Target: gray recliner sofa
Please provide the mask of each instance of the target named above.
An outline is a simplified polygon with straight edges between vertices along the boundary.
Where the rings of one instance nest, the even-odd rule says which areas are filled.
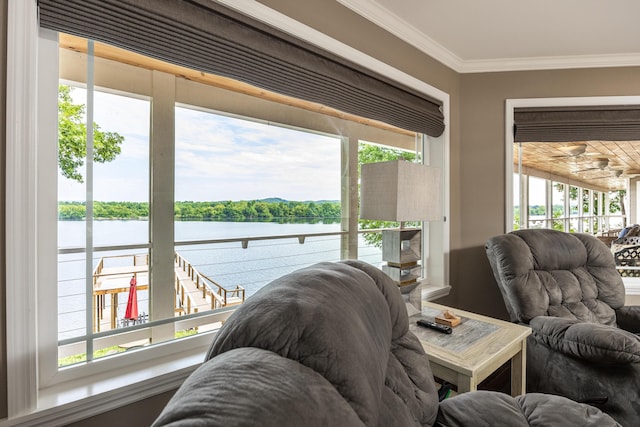
[[[516,231],[491,238],[486,242],[486,253],[512,321],[529,325],[533,330],[527,341],[527,391],[558,394],[578,401],[591,402],[625,426],[640,426],[640,340],[636,334],[640,331],[640,306],[625,306],[625,288],[609,248],[594,236],[587,234],[575,234],[546,229],[529,229]]]
[[[279,278],[260,290],[239,307],[218,332],[203,364],[182,385],[156,420],[153,426],[385,426],[554,426],[615,426],[615,421],[594,407],[574,402],[560,396],[529,394],[514,398],[503,393],[483,391],[462,394],[439,403],[437,393],[428,360],[416,336],[409,331],[407,311],[397,286],[390,278],[376,268],[358,261],[345,261],[336,263],[321,263]]]

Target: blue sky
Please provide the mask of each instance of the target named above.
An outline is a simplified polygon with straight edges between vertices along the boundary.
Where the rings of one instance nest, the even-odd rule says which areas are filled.
[[[340,142],[338,138],[320,135],[178,107],[176,111],[176,173],[175,198],[179,201],[245,200],[278,197],[289,200],[340,200]],[[148,201],[149,165],[149,101],[96,92],[94,120],[105,131],[118,132],[125,137],[121,154],[112,162],[94,165],[94,201]],[[59,177],[59,200],[85,200],[85,186]],[[86,103],[84,90],[75,88],[72,92],[75,103]]]

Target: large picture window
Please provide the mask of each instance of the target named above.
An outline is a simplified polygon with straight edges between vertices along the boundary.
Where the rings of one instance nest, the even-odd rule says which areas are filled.
[[[8,122],[8,173],[17,178],[7,192],[8,220],[16,226],[7,239],[8,252],[21,255],[8,257],[8,314],[17,326],[8,331],[8,383],[13,392],[9,402],[9,418],[36,411],[66,411],[72,401],[83,400],[85,409],[73,412],[76,420],[108,393],[119,405],[175,388],[200,361],[215,329],[233,310],[233,305],[209,306],[207,310],[189,311],[177,283],[176,266],[182,267],[176,252],[190,254],[206,244],[222,249],[190,264],[197,270],[217,263],[215,271],[225,262],[232,264],[240,258],[257,271],[267,271],[254,262],[266,261],[277,276],[319,260],[301,258],[289,267],[272,267],[317,243],[316,255],[328,260],[359,257],[362,241],[357,223],[357,145],[360,139],[411,151],[416,141],[416,133],[370,119],[335,113],[324,115],[321,107],[297,106],[276,97],[263,97],[220,86],[218,81],[201,81],[202,73],[195,72],[186,79],[168,63],[158,67],[134,60],[108,58],[106,51],[124,53],[116,48],[41,30],[39,40],[33,25],[18,26],[30,40],[20,52],[34,57],[31,63],[15,63],[9,78],[12,92],[37,94],[37,103],[32,96],[12,96],[7,110],[19,118]],[[187,208],[189,185],[183,178],[179,110],[222,116],[314,137],[305,154],[317,157],[324,151],[332,151],[332,161],[316,162],[314,170],[298,170],[298,177],[330,184],[333,193],[312,192],[292,208],[312,225],[325,228],[316,232],[297,229],[302,224],[271,221],[264,225],[288,227],[285,232],[268,230],[263,234],[226,236],[181,228],[187,221],[177,209]],[[66,177],[59,166],[55,140],[59,126],[58,103],[62,86],[69,88],[70,103],[83,106],[80,116],[87,132],[85,158]],[[388,73],[406,85],[443,100],[444,134],[433,139],[432,165],[448,167],[448,96],[395,70]],[[428,243],[440,259],[430,271],[434,286],[445,287],[447,278],[448,224],[433,224],[434,238]],[[99,131],[123,137],[117,155],[102,158]],[[269,254],[263,261],[248,251],[277,242],[290,247],[280,258]],[[17,2],[10,19],[35,24],[35,8]],[[252,279],[211,277],[231,292],[239,286],[247,290]],[[243,150],[238,168],[255,168],[263,160],[252,150]],[[245,214],[263,219],[274,212],[248,200]],[[106,292],[103,279],[115,279],[121,268],[127,269],[123,285]],[[290,188],[312,186],[292,178]],[[224,260],[227,243],[237,252]],[[131,294],[135,294],[137,317],[130,306]],[[52,64],[60,64],[60,74],[51,75]],[[215,204],[208,212],[210,222],[216,215]],[[279,164],[300,167],[302,160]],[[335,206],[328,202],[338,202],[340,214],[335,218]],[[264,196],[287,200],[293,196]],[[20,39],[9,42],[14,50]],[[392,67],[380,66],[383,74]],[[282,152],[283,161],[292,153]],[[227,303],[238,295],[227,295]],[[73,178],[77,171],[83,182]],[[23,114],[28,108],[37,114]]]
[[[58,147],[58,366],[69,366],[218,328],[224,316],[203,316],[207,312],[225,311],[242,303],[263,285],[284,274],[316,262],[340,260],[343,235],[341,201],[342,182],[341,159],[342,137],[212,110],[196,105],[176,104],[166,90],[132,93],[121,91],[129,79],[154,84],[154,75],[92,54],[93,42],[62,36],[78,46],[87,46],[87,55],[60,49],[61,81],[59,88]],[[173,111],[174,134],[167,137],[166,122],[152,124],[151,108]],[[150,155],[152,140],[157,152],[172,152],[170,156]],[[176,86],[178,79],[165,74],[160,78]],[[174,173],[149,173],[154,168]],[[167,245],[174,247],[167,257]],[[79,71],[86,61],[86,72]]]
[[[136,98],[94,90],[92,105],[87,105],[87,88],[62,83],[59,88],[58,111],[58,249],[58,338],[61,343],[58,364],[63,366],[122,351],[131,346],[131,341],[121,341],[121,345],[94,345],[88,356],[86,336],[126,324],[127,298],[117,298],[127,294],[118,290],[128,290],[131,279],[135,277],[139,291],[136,298],[140,319],[148,314],[148,273],[137,268],[125,274],[125,266],[147,264],[149,235],[148,221],[139,221],[148,217],[149,179],[149,100]],[[87,157],[87,140],[91,141],[92,160]],[[87,127],[87,113],[94,117],[94,123]],[[132,245],[138,246],[142,249],[121,249]],[[86,138],[87,130],[93,133],[92,138]]]
[[[159,71],[143,69],[106,57],[109,47],[62,34],[59,57],[61,74],[58,92],[58,288],[57,333],[58,367],[88,367],[91,361],[218,329],[230,312],[268,282],[286,273],[319,262],[361,257],[378,266],[381,262],[379,245],[372,232],[351,226],[349,217],[358,214],[345,208],[358,198],[349,191],[348,166],[348,146],[361,141],[349,135],[366,136],[380,152],[406,152],[410,162],[415,156],[416,133],[386,125],[374,128],[289,106],[284,106]],[[270,117],[281,109],[289,111],[287,123],[274,122]],[[376,161],[358,151],[355,161]],[[125,91],[132,80],[138,82],[133,92]]]
[[[506,107],[507,198],[507,231],[520,228],[549,228],[572,233],[588,233],[594,235],[612,250],[629,295],[634,293],[637,285],[629,275],[629,268],[620,261],[616,240],[626,232],[626,228],[638,222],[637,195],[637,183],[640,172],[635,154],[640,144],[636,139],[638,124],[636,113],[640,98],[632,96],[615,97],[595,97],[507,100]]]

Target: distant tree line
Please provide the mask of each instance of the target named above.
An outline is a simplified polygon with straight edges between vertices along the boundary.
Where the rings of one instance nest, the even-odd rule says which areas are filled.
[[[314,202],[280,201],[267,201],[252,200],[244,201],[196,202],[187,201],[175,203],[174,214],[176,219],[227,220],[239,221],[248,220],[268,220],[278,218],[341,218],[341,212],[340,203],[331,201]],[[135,219],[146,218],[150,215],[148,203],[136,202],[93,202],[94,219]],[[64,220],[83,220],[86,216],[86,205],[82,202],[60,202],[58,207],[59,219]]]

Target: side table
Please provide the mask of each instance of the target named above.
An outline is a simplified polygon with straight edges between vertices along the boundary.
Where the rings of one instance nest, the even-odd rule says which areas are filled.
[[[531,328],[429,302],[423,301],[421,313],[410,316],[410,330],[417,335],[429,359],[433,374],[437,377],[456,385],[459,393],[476,390],[478,384],[509,360],[511,365],[511,393],[513,397],[525,393],[526,369],[526,339],[531,333]],[[433,321],[435,316],[448,309],[462,318],[461,324],[453,328],[452,334],[444,334],[437,331],[416,326],[416,322],[420,317]]]

